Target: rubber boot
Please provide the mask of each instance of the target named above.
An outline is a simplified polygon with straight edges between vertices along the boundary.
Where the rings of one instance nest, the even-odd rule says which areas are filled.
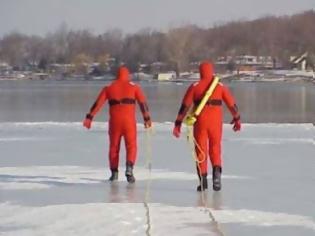
[[[125,175],[127,179],[127,180],[129,183],[133,183],[135,182],[135,178],[133,174],[133,164],[129,162],[127,162],[126,165],[126,170]]]
[[[222,168],[219,166],[215,166],[214,165],[212,174],[213,186],[213,190],[216,191],[220,191],[221,189],[221,178]]]
[[[206,190],[208,187],[207,177],[207,173],[201,175],[200,170],[198,167],[198,163],[196,163],[196,167],[199,180],[200,183],[201,184],[197,186],[197,191],[200,191],[198,192]]]
[[[207,174],[203,174],[202,176],[201,174],[201,178],[199,175],[200,185],[197,186],[197,191],[206,191],[204,190],[208,189],[208,187]]]
[[[116,168],[115,170],[111,170],[111,175],[109,179],[109,181],[112,181],[110,182],[117,180],[118,180],[118,171]]]

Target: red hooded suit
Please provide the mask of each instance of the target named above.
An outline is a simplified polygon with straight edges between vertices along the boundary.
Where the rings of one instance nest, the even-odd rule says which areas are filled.
[[[134,103],[138,102],[144,119],[146,128],[151,126],[151,122],[148,108],[144,94],[139,86],[129,81],[129,72],[127,68],[122,66],[118,71],[116,80],[112,82],[109,86],[104,87],[101,91],[96,101],[92,107],[84,122],[84,126],[90,129],[90,123],[93,118],[108,99],[109,107],[109,136],[110,140],[109,159],[110,169],[117,172],[119,164],[119,154],[121,139],[123,136],[125,142],[127,157],[127,164],[132,166],[135,164],[137,152],[136,118],[135,113],[136,108]]]
[[[194,137],[200,148],[196,147],[195,148],[199,162],[201,160],[200,167],[201,175],[207,174],[207,157],[209,154],[212,166],[217,166],[221,168],[221,143],[223,119],[222,102],[226,104],[234,118],[233,121],[235,131],[240,129],[239,115],[235,101],[228,88],[221,83],[219,83],[198,117],[194,125]],[[174,135],[178,137],[180,132],[180,127],[185,116],[191,105],[197,106],[200,102],[213,80],[214,76],[213,67],[211,63],[204,62],[199,66],[200,74],[200,80],[189,87],[183,99],[182,104],[175,122]]]

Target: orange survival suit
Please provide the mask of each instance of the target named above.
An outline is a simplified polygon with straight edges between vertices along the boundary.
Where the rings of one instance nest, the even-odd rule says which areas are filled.
[[[87,128],[90,128],[91,124],[93,118],[108,99],[109,107],[109,131],[108,131],[110,140],[109,157],[109,162],[112,173],[110,180],[116,180],[118,177],[119,154],[121,139],[123,137],[125,141],[126,153],[127,154],[126,161],[126,175],[128,182],[134,182],[134,178],[132,172],[132,168],[135,164],[137,152],[137,135],[135,109],[135,103],[138,102],[144,119],[145,128],[151,127],[151,121],[145,96],[140,87],[129,80],[129,72],[127,68],[122,65],[118,70],[116,80],[112,82],[109,86],[105,86],[101,91],[96,101],[87,115],[83,125]]]
[[[221,146],[222,128],[223,120],[222,101],[224,101],[231,113],[233,117],[232,123],[234,124],[233,131],[237,131],[241,129],[240,117],[235,101],[228,88],[221,83],[219,83],[203,109],[197,118],[197,120],[194,125],[194,136],[195,140],[198,145],[195,145],[195,150],[200,163],[197,167],[199,178],[206,178],[208,169],[207,162],[207,156],[209,154],[213,169],[213,174],[220,175],[222,171],[221,150]],[[192,84],[188,89],[184,97],[176,119],[173,132],[174,136],[179,137],[181,125],[184,118],[189,109],[192,104],[196,107],[200,102],[213,80],[214,74],[213,65],[208,62],[204,62],[199,66],[200,76],[200,81]],[[221,183],[214,187],[215,190],[221,190]],[[203,186],[206,190],[207,186],[206,180]],[[198,186],[197,190],[201,191],[201,186]]]

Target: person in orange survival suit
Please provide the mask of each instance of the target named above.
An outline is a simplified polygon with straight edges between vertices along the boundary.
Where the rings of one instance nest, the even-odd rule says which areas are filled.
[[[127,156],[126,159],[126,170],[125,174],[128,182],[131,183],[135,182],[135,178],[133,174],[133,167],[135,163],[137,152],[137,137],[135,109],[135,103],[138,102],[143,116],[145,128],[150,128],[152,124],[146,99],[140,86],[135,84],[129,80],[129,72],[127,68],[121,65],[118,70],[116,80],[112,82],[109,86],[105,86],[101,91],[97,99],[87,115],[83,123],[84,126],[89,129],[91,126],[92,121],[94,117],[107,100],[109,104],[109,137],[110,141],[109,156],[109,161],[111,173],[109,180],[113,181],[118,179],[119,155],[120,145],[122,136],[124,138]]]
[[[211,163],[213,168],[212,171],[213,189],[218,192],[221,188],[221,174],[222,170],[221,153],[221,143],[223,118],[222,105],[222,101],[224,101],[233,117],[232,122],[234,131],[239,131],[241,127],[240,115],[234,99],[228,88],[221,83],[219,83],[210,97],[194,124],[194,137],[196,142],[195,149],[199,165],[197,164],[197,173],[201,184],[197,187],[197,191],[201,191],[208,188],[207,177],[207,157],[209,153]],[[199,65],[200,80],[189,87],[184,97],[176,119],[173,131],[173,135],[178,138],[180,135],[182,122],[191,105],[194,104],[195,108],[199,104],[213,80],[214,76],[214,72],[213,65],[208,62],[204,62]]]

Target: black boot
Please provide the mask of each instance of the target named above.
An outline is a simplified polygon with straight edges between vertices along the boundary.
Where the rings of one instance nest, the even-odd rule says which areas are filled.
[[[135,178],[133,174],[133,164],[129,162],[127,162],[126,165],[126,170],[125,175],[127,179],[127,180],[129,183],[133,183],[135,182]]]
[[[213,190],[216,191],[220,191],[221,189],[221,178],[222,168],[219,166],[213,166],[212,178],[213,182]]]
[[[197,191],[204,191],[208,188],[207,175],[208,174],[204,174],[200,176],[199,174],[200,185],[197,187]]]
[[[113,169],[112,171],[111,169],[111,175],[109,179],[109,181],[113,181],[118,180],[118,170],[117,169]]]
[[[208,188],[207,175],[207,173],[201,175],[200,170],[198,163],[196,163],[196,168],[200,184],[200,185],[197,186],[197,191],[203,191]]]

